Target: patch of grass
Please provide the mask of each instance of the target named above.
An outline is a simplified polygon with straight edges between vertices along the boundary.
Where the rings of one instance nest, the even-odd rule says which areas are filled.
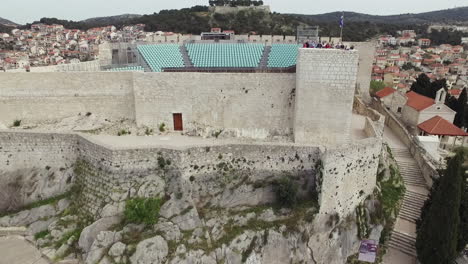
[[[35,234],[34,235],[34,239],[36,240],[44,238],[48,235],[50,234],[49,230],[46,230],[39,232]]]
[[[17,213],[21,211],[28,210],[46,205],[52,204],[56,204],[62,199],[70,197],[70,196],[72,192],[71,191],[66,193],[56,196],[42,200],[37,201],[24,206],[13,211],[3,212],[2,214],[0,211],[0,217]]]
[[[120,136],[130,135],[132,133],[127,129],[120,129],[122,130],[118,131],[117,135]]]
[[[124,218],[127,223],[138,223],[136,224],[142,223],[150,225],[157,223],[159,216],[159,210],[163,203],[163,200],[156,198],[137,198],[131,199],[126,201],[126,204],[124,212]]]
[[[380,182],[381,195],[381,199],[382,205],[384,212],[386,218],[390,218],[392,214],[396,214],[395,209],[397,208],[400,201],[403,197],[406,190],[403,184],[402,178],[397,168],[390,164],[390,175],[391,175],[389,180],[384,182]]]
[[[57,249],[65,243],[72,237],[74,237],[74,240],[78,240],[81,234],[82,231],[83,230],[78,228],[74,230],[64,234],[62,238],[59,239],[59,240],[54,243],[54,248]]]
[[[19,127],[21,124],[22,120],[17,120],[19,119],[13,121],[13,127]]]

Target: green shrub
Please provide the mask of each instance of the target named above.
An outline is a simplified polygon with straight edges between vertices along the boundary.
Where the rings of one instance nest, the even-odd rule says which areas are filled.
[[[159,131],[161,132],[165,132],[166,130],[165,126],[166,128],[166,124],[165,123],[161,123],[159,126]]]
[[[44,238],[48,235],[49,235],[49,231],[48,230],[44,230],[44,231],[39,232],[34,235],[34,239],[36,240]]]
[[[290,177],[284,176],[275,182],[275,189],[278,203],[282,206],[289,207],[293,207],[297,204],[298,196],[298,185],[294,182],[292,181]]]
[[[149,225],[157,223],[159,215],[159,211],[162,204],[162,200],[157,198],[134,198],[136,199],[127,200],[124,213],[126,223],[135,223],[139,224],[141,223]]]
[[[146,135],[148,136],[153,134],[153,129],[147,128],[146,127],[145,134]]]
[[[212,135],[216,138],[218,138],[223,131],[224,130],[219,130],[215,132],[214,131]]]
[[[13,127],[19,127],[20,126],[22,121],[20,120],[14,120],[13,125]]]
[[[117,135],[119,136],[130,135],[131,133],[130,131],[125,129],[121,129],[118,133]]]
[[[164,158],[163,157],[159,157],[157,158],[158,166],[162,169],[167,165],[171,165],[169,164],[168,164]]]

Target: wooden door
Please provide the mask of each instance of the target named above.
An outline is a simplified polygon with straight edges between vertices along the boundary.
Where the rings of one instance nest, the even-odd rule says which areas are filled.
[[[183,123],[182,114],[180,113],[175,113],[173,114],[174,130],[177,131],[183,131]]]

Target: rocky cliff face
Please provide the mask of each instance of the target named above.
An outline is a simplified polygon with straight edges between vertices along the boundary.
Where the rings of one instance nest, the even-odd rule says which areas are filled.
[[[48,166],[41,168],[28,168],[11,171],[3,171],[0,169],[0,197],[0,212],[11,212],[37,201],[47,199],[65,193],[70,189],[74,182],[74,178],[73,167],[65,167],[55,168]]]
[[[240,176],[231,181],[216,182],[221,178],[214,174],[201,180],[185,179],[182,175],[163,170],[150,177],[144,177],[136,186],[128,188],[128,192],[118,194],[119,198],[107,204],[100,212],[97,218],[84,217],[82,207],[86,206],[86,198],[83,193],[77,192],[70,197],[73,203],[65,208],[65,200],[14,215],[0,218],[0,225],[9,226],[26,225],[31,236],[36,235],[35,243],[46,251],[50,258],[57,261],[64,258],[78,258],[84,263],[130,263],[134,264],[167,263],[251,263],[345,263],[348,256],[357,252],[359,244],[357,217],[353,214],[342,219],[336,214],[332,215],[320,214],[313,185],[306,182],[307,174],[288,174],[299,187],[299,202],[292,208],[284,208],[279,205],[275,191],[275,180],[285,175],[285,173],[257,175],[260,180],[253,183]],[[125,214],[125,200],[133,197],[159,197],[164,202],[160,209],[157,222],[153,224],[137,224],[127,222]],[[381,227],[377,225],[369,225],[369,234],[371,238],[379,240]],[[84,168],[91,169],[89,164],[81,164],[81,174]],[[80,173],[79,169],[74,171]]]

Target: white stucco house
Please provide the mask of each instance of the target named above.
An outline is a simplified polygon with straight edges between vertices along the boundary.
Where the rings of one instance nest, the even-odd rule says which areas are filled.
[[[412,91],[407,93],[406,92],[407,101],[402,110],[402,118],[404,122],[411,126],[415,127],[424,122],[436,116],[439,116],[451,123],[453,123],[455,116],[456,112],[454,111],[444,104],[446,97],[446,92],[443,88],[437,92],[435,100],[431,98],[421,95]]]

